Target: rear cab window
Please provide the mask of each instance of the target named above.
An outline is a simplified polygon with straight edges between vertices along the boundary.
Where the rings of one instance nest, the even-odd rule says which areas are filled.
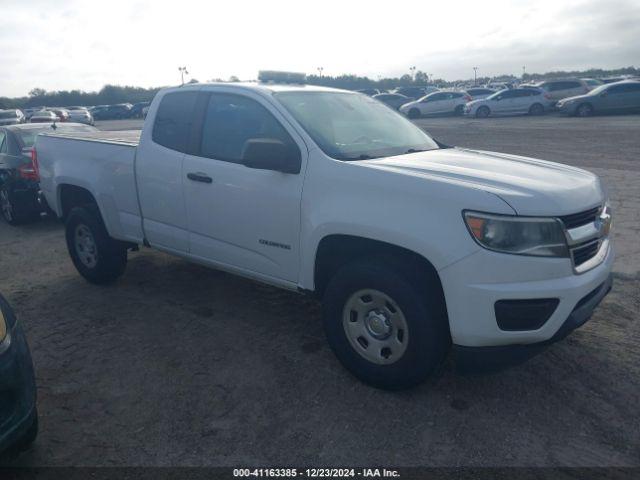
[[[200,91],[191,90],[182,92],[170,92],[163,96],[160,102],[155,118],[152,133],[152,138],[153,142],[170,149],[178,151],[183,153],[187,153],[189,141],[191,126],[194,119],[194,108]]]

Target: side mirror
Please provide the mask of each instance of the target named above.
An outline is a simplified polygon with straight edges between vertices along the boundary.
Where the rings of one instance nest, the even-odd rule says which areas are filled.
[[[243,164],[249,168],[278,171],[285,173],[296,174],[300,173],[301,165],[301,155],[299,149],[294,145],[287,145],[278,139],[264,138],[255,138],[246,141],[242,153]]]

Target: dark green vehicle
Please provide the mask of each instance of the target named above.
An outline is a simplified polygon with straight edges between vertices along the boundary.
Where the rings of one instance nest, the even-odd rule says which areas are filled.
[[[34,373],[30,352],[22,329],[9,305],[0,294],[0,454],[12,454],[24,449],[36,440],[38,429],[38,420],[36,406],[36,389]]]
[[[617,82],[603,85],[592,90],[587,94],[566,98],[559,101],[555,106],[561,111],[567,114],[584,117],[590,116],[595,114],[614,113],[640,112],[640,81],[630,80]]]

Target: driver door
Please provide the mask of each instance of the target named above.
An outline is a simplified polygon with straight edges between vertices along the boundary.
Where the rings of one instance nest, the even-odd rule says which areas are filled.
[[[222,90],[207,92],[201,122],[196,122],[195,154],[185,154],[182,173],[188,222],[190,255],[213,264],[289,282],[297,282],[299,262],[299,243],[301,199],[307,152],[305,145],[296,133],[282,125],[288,125],[276,110],[259,96],[250,92],[245,94],[227,93]],[[243,164],[243,151],[247,141],[258,138],[279,140],[300,150],[303,159],[300,174],[249,168]]]

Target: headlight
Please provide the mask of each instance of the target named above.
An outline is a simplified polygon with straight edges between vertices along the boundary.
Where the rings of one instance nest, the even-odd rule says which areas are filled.
[[[7,333],[7,326],[5,318],[1,308],[0,309],[0,343],[1,343],[5,340]]]
[[[568,248],[563,228],[560,220],[552,218],[528,217],[522,217],[503,215],[495,215],[469,211],[463,212],[465,222],[473,239],[484,248],[498,252],[523,255],[558,257],[568,257]]]

